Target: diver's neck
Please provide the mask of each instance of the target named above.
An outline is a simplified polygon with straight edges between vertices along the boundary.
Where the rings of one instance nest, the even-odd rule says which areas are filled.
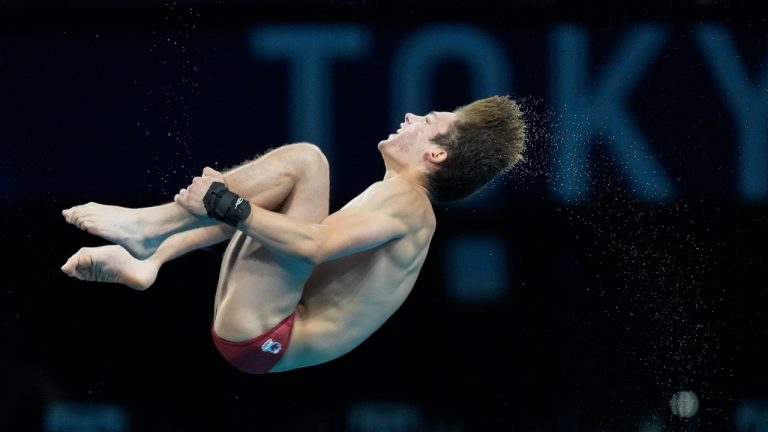
[[[413,165],[402,164],[392,160],[385,160],[385,173],[383,181],[395,178],[399,178],[405,180],[422,188],[426,189],[423,185],[426,174],[424,167]]]
[[[426,192],[427,188],[424,184],[425,173],[420,170],[415,169],[405,169],[399,170],[387,169],[384,176],[384,181],[395,179],[403,180]]]

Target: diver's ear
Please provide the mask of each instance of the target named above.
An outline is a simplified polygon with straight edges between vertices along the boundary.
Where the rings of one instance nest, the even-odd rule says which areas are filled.
[[[447,153],[445,149],[438,147],[436,147],[431,149],[426,152],[425,157],[428,161],[435,164],[439,164],[443,162],[447,157]]]

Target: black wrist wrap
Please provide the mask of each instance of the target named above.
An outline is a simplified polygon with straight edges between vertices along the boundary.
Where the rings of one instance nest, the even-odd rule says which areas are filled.
[[[240,221],[246,220],[251,210],[250,203],[229,190],[224,183],[218,182],[213,182],[203,198],[203,203],[209,217],[216,219],[236,227]]]

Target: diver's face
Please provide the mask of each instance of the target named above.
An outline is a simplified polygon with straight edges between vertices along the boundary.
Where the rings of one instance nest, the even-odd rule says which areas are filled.
[[[428,151],[430,147],[435,145],[432,141],[437,135],[447,132],[451,125],[456,120],[457,116],[454,112],[434,112],[421,116],[410,113],[406,113],[399,129],[385,140],[379,142],[378,147],[383,155],[399,159],[408,156],[414,156],[419,157],[423,152]]]

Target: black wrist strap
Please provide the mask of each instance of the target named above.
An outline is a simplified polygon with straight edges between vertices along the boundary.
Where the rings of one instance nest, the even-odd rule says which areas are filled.
[[[249,216],[251,210],[250,203],[229,190],[224,183],[218,182],[213,182],[206,193],[203,199],[203,203],[209,217],[219,220],[235,227]]]

